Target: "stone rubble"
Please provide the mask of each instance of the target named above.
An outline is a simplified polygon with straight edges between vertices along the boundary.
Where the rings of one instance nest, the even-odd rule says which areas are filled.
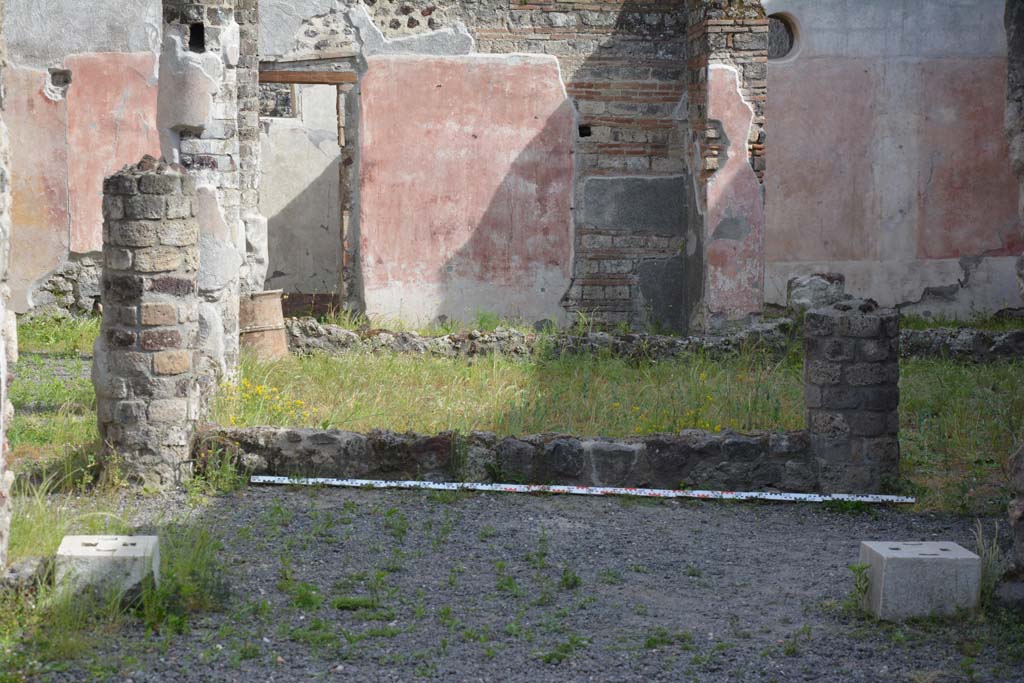
[[[783,353],[794,334],[794,324],[786,318],[758,324],[730,335],[682,337],[639,333],[590,332],[578,335],[566,332],[551,336],[498,327],[493,333],[475,331],[432,337],[414,333],[377,330],[355,332],[338,326],[322,323],[312,318],[288,318],[286,324],[290,349],[298,354],[319,353],[379,352],[412,353],[445,357],[470,357],[495,353],[518,357],[530,356],[541,349],[562,354],[607,352],[620,357],[672,358],[700,351],[711,355],[733,352],[751,344],[771,353]],[[971,328],[938,328],[925,330],[900,330],[900,357],[937,357],[961,361],[990,362],[1002,359],[1024,358],[1024,329],[1005,332],[993,332]]]
[[[594,353],[609,352],[616,356],[631,357],[670,358],[698,351],[714,354],[731,352],[746,345],[756,345],[769,351],[780,352],[786,347],[792,323],[785,319],[758,324],[729,336],[706,336],[680,337],[638,333],[621,334],[602,332],[589,332],[577,335],[566,333],[555,335],[534,334],[500,327],[493,332],[472,331],[434,337],[408,332],[393,332],[378,330],[358,333],[333,325],[321,323],[312,318],[286,319],[290,348],[297,353],[314,353],[379,352],[412,353],[445,357],[470,357],[495,353],[524,357],[542,350],[558,354]]]
[[[842,274],[834,273],[820,273],[796,277],[790,280],[787,285],[787,310],[804,312],[811,309],[830,305],[851,297],[845,293],[845,278]]]

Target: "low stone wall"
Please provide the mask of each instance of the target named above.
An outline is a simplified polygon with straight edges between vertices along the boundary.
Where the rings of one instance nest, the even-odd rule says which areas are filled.
[[[621,334],[594,332],[578,335],[565,333],[553,336],[528,333],[502,328],[489,333],[471,332],[429,337],[413,333],[379,330],[357,333],[338,326],[321,323],[312,318],[286,319],[289,345],[294,353],[322,353],[377,352],[412,353],[445,357],[469,357],[495,353],[524,357],[532,354],[539,348],[558,353],[591,353],[606,352],[623,357],[673,358],[698,351],[711,354],[732,352],[747,345],[757,345],[761,350],[782,353],[793,335],[794,323],[786,318],[757,325],[732,335],[682,337],[647,334]],[[906,358],[944,358],[967,362],[989,362],[1007,359],[1024,359],[1024,329],[1005,332],[994,332],[970,328],[938,328],[925,330],[902,330],[900,334],[900,356]]]
[[[819,487],[817,466],[809,451],[809,438],[806,432],[738,434],[733,432],[711,433],[694,431],[632,439],[582,438],[562,435],[539,435],[504,439],[490,433],[422,435],[376,431],[365,434],[328,430],[272,428],[208,430],[198,441],[199,449],[223,447],[238,454],[240,463],[251,473],[284,476],[498,482],[681,489],[816,491]]]
[[[989,362],[1007,359],[1024,359],[1024,329],[1001,332],[994,332],[970,328],[937,328],[925,330],[903,330],[900,336],[901,356],[924,358],[933,357],[975,362]]]
[[[793,323],[785,319],[757,325],[732,335],[681,337],[644,334],[614,334],[602,332],[591,332],[580,335],[566,334],[553,335],[529,334],[503,327],[489,333],[471,332],[432,337],[412,333],[375,330],[360,334],[334,325],[323,324],[311,318],[286,320],[290,348],[297,353],[395,352],[454,357],[468,357],[498,353],[513,356],[528,356],[539,350],[564,354],[609,352],[616,356],[629,357],[669,358],[699,351],[710,353],[730,352],[746,345],[757,345],[765,350],[782,352],[787,344]]]

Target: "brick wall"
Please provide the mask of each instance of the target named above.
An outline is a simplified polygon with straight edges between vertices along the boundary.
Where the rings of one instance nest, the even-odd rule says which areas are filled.
[[[689,48],[687,85],[689,117],[693,137],[694,151],[703,181],[719,169],[719,158],[725,152],[718,127],[708,125],[707,108],[707,70],[710,64],[728,64],[736,67],[741,75],[741,89],[744,99],[753,107],[755,132],[747,142],[750,164],[762,182],[766,166],[765,151],[765,104],[767,100],[768,20],[758,0],[688,0],[689,7],[687,33]]]
[[[483,7],[462,4],[461,13],[482,52],[500,53],[527,52],[558,56],[566,88],[578,111],[578,134],[576,139],[575,256],[573,283],[563,302],[567,310],[600,324],[644,326],[685,330],[690,316],[687,299],[700,295],[685,284],[688,266],[684,257],[689,215],[687,196],[692,190],[683,156],[683,143],[686,127],[679,114],[686,74],[686,3],[682,0],[627,2],[616,0],[577,2],[512,0]],[[612,193],[620,198],[620,207],[609,207],[599,199]],[[656,216],[646,216],[641,203],[649,205]]]

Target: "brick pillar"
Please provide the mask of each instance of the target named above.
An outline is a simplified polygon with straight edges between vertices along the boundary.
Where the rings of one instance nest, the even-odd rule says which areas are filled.
[[[200,408],[199,383],[195,368],[198,321],[197,277],[199,261],[195,182],[182,169],[148,157],[134,167],[127,167],[104,182],[104,260],[102,286],[103,318],[93,369],[100,433],[108,453],[123,459],[123,466],[132,482],[167,488],[182,479],[181,463],[189,458],[191,441]]]
[[[704,265],[703,301],[693,325],[713,332],[744,325],[759,318],[763,309],[765,212],[763,178],[766,166],[765,147],[765,107],[767,99],[768,20],[758,0],[689,0],[687,19],[688,52],[688,117],[691,131],[686,155],[691,172],[698,181],[697,202],[703,225],[701,237]]]
[[[898,475],[900,449],[898,436],[899,424],[899,313],[891,309],[880,309],[874,301],[850,300],[808,312],[805,318],[805,389],[808,428],[811,434],[812,450],[819,464],[822,489],[831,492],[880,492],[887,481],[893,481]]]
[[[6,566],[9,527],[11,513],[10,492],[13,476],[6,470],[5,463],[7,447],[6,428],[9,415],[7,394],[9,378],[7,363],[7,344],[14,341],[7,338],[7,324],[0,334],[0,571]],[[10,188],[8,143],[7,128],[0,118],[0,284],[6,281],[10,241]],[[6,47],[3,37],[2,25],[5,8],[5,0],[0,0],[0,80],[6,61]],[[6,321],[7,313],[6,309],[8,293],[7,285],[3,283],[0,287],[0,321]],[[3,109],[4,90],[0,81],[0,110]]]

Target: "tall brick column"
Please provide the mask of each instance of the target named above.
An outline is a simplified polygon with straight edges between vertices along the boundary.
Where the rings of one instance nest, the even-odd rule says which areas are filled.
[[[880,492],[885,483],[897,478],[899,470],[899,313],[891,309],[880,309],[874,301],[849,300],[808,312],[805,318],[805,385],[808,428],[811,434],[811,446],[819,464],[822,489],[831,492]]]
[[[689,0],[687,17],[688,53],[687,111],[690,130],[686,157],[694,178],[698,180],[697,201],[702,223],[701,241],[704,265],[703,304],[694,324],[712,332],[743,325],[761,316],[763,306],[765,209],[763,179],[766,166],[765,145],[765,107],[767,99],[768,21],[759,0]]]
[[[198,320],[197,278],[199,261],[194,181],[182,169],[148,157],[134,167],[127,167],[104,182],[104,261],[102,286],[103,320],[93,368],[100,433],[108,453],[120,458],[132,482],[159,487],[171,486],[182,479],[181,463],[189,458],[191,440],[200,407],[200,387],[195,367]]]
[[[5,463],[7,447],[6,437],[8,375],[6,346],[11,340],[6,339],[4,333],[0,331],[0,571],[6,564],[11,509],[10,492],[13,476],[6,470]],[[8,291],[5,283],[6,279],[10,242],[10,189],[8,139],[6,127],[0,117],[0,321],[5,320]],[[3,107],[4,90],[2,86],[2,72],[6,62],[6,45],[3,39],[2,25],[5,8],[5,0],[0,0],[0,111]]]

